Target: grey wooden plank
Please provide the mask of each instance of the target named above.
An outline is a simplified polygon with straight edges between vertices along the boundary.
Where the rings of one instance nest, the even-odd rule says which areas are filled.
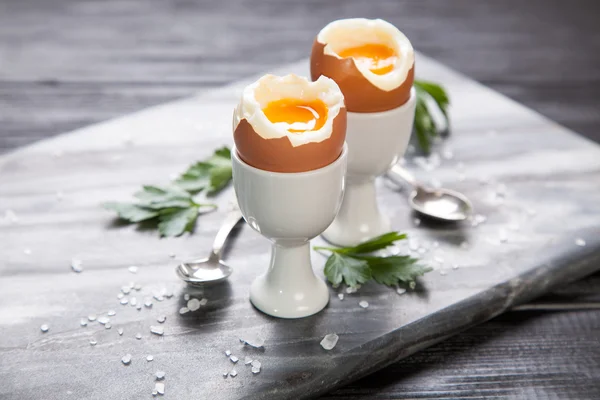
[[[594,110],[599,106],[595,94],[600,90],[597,56],[600,52],[596,20],[599,5],[595,0],[573,0],[566,7],[562,1],[550,0],[480,2],[475,0],[380,1],[370,5],[358,0],[340,3],[321,1],[298,2],[265,0],[250,3],[240,0],[186,2],[147,0],[117,0],[106,2],[63,0],[0,1],[0,121],[5,121],[0,138],[0,151],[163,102],[305,57],[315,34],[329,20],[349,16],[385,17],[405,31],[418,49],[570,127],[600,141]],[[82,93],[73,93],[73,82],[82,84]]]
[[[598,223],[600,194],[591,184],[600,178],[600,150],[590,142],[426,58],[420,56],[420,76],[445,82],[454,98],[453,119],[456,132],[447,142],[456,156],[428,175],[466,192],[489,221],[475,229],[416,225],[399,193],[381,182],[381,199],[385,210],[392,216],[394,226],[423,241],[440,243],[425,256],[432,265],[446,269],[446,275],[436,271],[423,279],[423,291],[401,297],[389,289],[368,285],[342,303],[334,298],[326,311],[312,318],[295,321],[274,320],[259,313],[247,302],[247,286],[268,261],[268,244],[259,235],[244,228],[228,258],[236,270],[231,285],[205,292],[210,304],[198,314],[178,317],[183,291],[172,271],[176,261],[168,258],[170,251],[185,259],[208,245],[222,215],[216,213],[201,217],[197,235],[161,241],[153,233],[112,226],[109,214],[98,206],[102,200],[125,199],[140,182],[164,179],[191,161],[210,153],[215,146],[232,140],[228,122],[240,85],[221,89],[68,134],[14,152],[0,159],[0,209],[12,208],[19,216],[19,223],[0,226],[0,242],[6,246],[8,258],[1,270],[0,313],[5,334],[0,339],[0,374],[7,385],[1,388],[4,399],[63,398],[137,397],[152,390],[152,369],[161,368],[168,372],[168,392],[175,398],[194,398],[208,394],[213,398],[301,398],[313,396],[358,378],[439,341],[563,283],[598,270],[600,254]],[[115,294],[131,279],[143,284],[137,297],[144,298],[164,286],[174,289],[176,297],[143,311],[119,305]],[[222,353],[226,349],[260,358],[265,368],[257,377],[244,370],[236,379],[223,380],[221,373],[232,366]],[[118,313],[110,331],[98,325],[79,328],[79,318],[115,307]],[[266,349],[260,353],[240,347],[238,337],[255,330],[267,337]],[[334,353],[324,353],[317,342],[332,330],[342,335]],[[166,335],[159,338],[148,333],[156,315],[167,314]],[[498,231],[514,219],[520,223],[520,230],[511,233],[508,244],[498,243]],[[68,269],[70,256],[84,259],[85,272],[77,276]],[[499,183],[507,184],[506,200],[501,206],[490,196]],[[135,355],[133,364],[127,368],[118,361],[126,352]],[[470,174],[465,181],[458,180],[459,161]],[[305,62],[283,69],[305,74]],[[135,277],[126,271],[129,264],[139,265],[141,270]],[[479,174],[490,177],[493,183],[485,187],[478,182]],[[358,309],[359,297],[372,303],[368,310]],[[578,235],[588,240],[582,249],[573,242]],[[444,262],[438,266],[432,259],[443,251]],[[52,327],[46,335],[38,331],[43,322]],[[472,104],[486,105],[477,113],[471,113]],[[149,353],[156,356],[150,365],[142,358]],[[113,329],[120,327],[128,332],[120,338]],[[64,198],[58,202],[55,191],[64,190]],[[470,243],[468,250],[458,246],[464,239]],[[462,264],[456,271],[448,268],[454,262]],[[91,337],[98,339],[96,347],[88,344]],[[325,261],[315,253],[316,266]],[[141,341],[134,338],[136,332],[144,334]],[[568,187],[570,198],[560,196]],[[32,256],[44,260],[33,264]]]

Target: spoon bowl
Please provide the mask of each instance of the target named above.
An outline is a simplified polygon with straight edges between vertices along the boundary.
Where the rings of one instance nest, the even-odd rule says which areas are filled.
[[[440,188],[441,189],[430,189],[422,187],[418,187],[412,191],[409,197],[409,203],[414,210],[429,217],[446,221],[464,221],[472,212],[472,206],[469,200],[462,194],[452,190]]]
[[[185,262],[182,263],[176,268],[176,272],[179,277],[190,285],[195,286],[218,283],[227,279],[231,274],[233,270],[222,261],[217,261],[209,257],[204,259]]]
[[[230,233],[237,223],[242,219],[242,215],[236,203],[223,222],[215,238],[211,252],[208,258],[194,260],[183,262],[176,267],[175,270],[177,276],[191,286],[202,286],[219,283],[225,281],[232,273],[232,268],[222,261],[221,257],[223,248],[228,238]]]
[[[466,196],[461,193],[449,189],[439,188],[435,189],[426,187],[417,182],[413,175],[399,165],[395,164],[387,173],[387,177],[398,184],[405,182],[411,185],[413,189],[408,199],[411,208],[422,215],[442,221],[451,222],[458,222],[467,219],[473,212],[473,208],[472,204]]]

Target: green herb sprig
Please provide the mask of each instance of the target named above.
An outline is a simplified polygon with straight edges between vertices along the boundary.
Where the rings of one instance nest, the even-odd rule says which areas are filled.
[[[105,208],[116,212],[119,219],[129,223],[146,223],[155,224],[161,236],[167,237],[174,236],[179,236],[185,232],[193,232],[199,214],[216,209],[218,205],[198,201],[195,195],[204,191],[208,197],[216,194],[228,185],[232,178],[231,152],[226,146],[215,151],[213,155],[207,160],[194,163],[170,185],[164,186],[157,186],[147,185],[133,195],[136,199],[136,203],[109,202],[102,204]]]
[[[433,138],[439,135],[442,129],[436,122],[432,114],[432,107],[437,107],[445,120],[446,127],[449,127],[449,122],[448,109],[450,101],[446,91],[442,86],[434,82],[419,80],[415,80],[413,84],[415,88],[417,96],[414,125],[415,131],[417,135],[417,142],[421,150],[426,153],[430,152]]]
[[[396,232],[390,232],[354,246],[341,248],[318,246],[312,248],[318,251],[323,250],[331,253],[324,267],[324,273],[329,282],[335,286],[343,283],[351,287],[373,280],[380,284],[391,286],[401,284],[407,284],[411,289],[415,287],[417,278],[432,270],[432,268],[424,266],[418,263],[418,259],[407,256],[392,255],[388,256],[378,256],[373,253],[391,246],[397,241],[406,239],[407,235]]]

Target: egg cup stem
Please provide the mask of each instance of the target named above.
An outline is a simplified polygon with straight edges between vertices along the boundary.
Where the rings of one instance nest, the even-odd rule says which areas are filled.
[[[281,318],[296,318],[308,316],[317,313],[325,307],[329,300],[329,293],[326,284],[314,274],[311,263],[309,242],[299,243],[279,243],[275,241],[272,245],[271,261],[267,272],[259,277],[251,284],[250,299],[253,305],[264,313]]]
[[[416,104],[416,93],[413,87],[408,101],[401,106],[388,111],[372,113],[360,113],[348,112],[346,141],[348,146],[348,161],[346,189],[341,209],[334,221],[323,234],[324,238],[331,243],[342,246],[352,246],[391,230],[390,221],[381,212],[378,205],[375,184],[375,179],[383,174],[404,155],[411,135]]]
[[[365,178],[349,176],[346,179],[346,185],[344,197],[341,208],[335,220],[322,235],[324,239],[333,244],[340,246],[353,246],[363,241],[390,231],[391,227],[389,219],[380,211],[376,196],[375,177]]]

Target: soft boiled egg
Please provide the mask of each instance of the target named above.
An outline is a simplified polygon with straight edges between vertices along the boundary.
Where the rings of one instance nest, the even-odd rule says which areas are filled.
[[[235,146],[241,159],[248,164],[259,169],[277,172],[304,172],[324,167],[335,161],[342,153],[346,132],[346,111],[343,95],[338,86],[333,80],[323,76],[312,82],[306,78],[291,74],[282,77],[271,75],[266,75],[244,89],[240,102],[234,111],[233,126]]]
[[[411,43],[404,34],[391,24],[381,19],[372,20],[358,18],[332,21],[320,31],[313,44],[310,64],[312,80],[324,75],[335,80],[343,92],[347,109],[351,112],[364,113],[387,111],[399,107],[408,101],[414,78],[414,53]]]

